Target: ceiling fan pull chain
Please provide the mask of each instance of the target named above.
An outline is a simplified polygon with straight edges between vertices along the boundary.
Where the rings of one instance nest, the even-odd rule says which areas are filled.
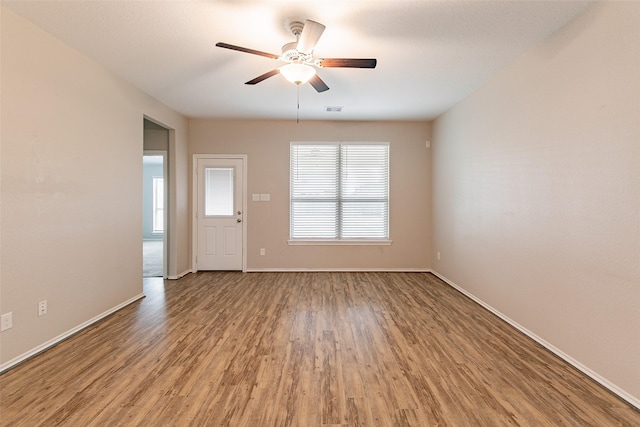
[[[299,123],[299,119],[300,101],[300,86],[301,85],[297,84],[297,102],[296,121],[297,125]]]

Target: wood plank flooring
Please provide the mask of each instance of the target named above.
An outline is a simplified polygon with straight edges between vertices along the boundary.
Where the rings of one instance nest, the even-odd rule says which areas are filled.
[[[177,281],[147,280],[145,288],[146,297],[51,349],[0,376],[0,425],[5,426],[202,426],[640,426],[640,413],[429,273],[265,273],[207,272],[189,275]]]

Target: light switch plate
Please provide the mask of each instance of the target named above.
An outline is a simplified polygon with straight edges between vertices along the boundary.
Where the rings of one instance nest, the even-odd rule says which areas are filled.
[[[4,331],[12,328],[12,312],[7,312],[9,313],[4,314],[1,316],[0,327],[0,331]]]
[[[252,201],[256,202],[259,201],[260,201],[260,194],[252,194]]]
[[[264,194],[260,194],[260,201],[270,201],[270,194],[268,193]]]

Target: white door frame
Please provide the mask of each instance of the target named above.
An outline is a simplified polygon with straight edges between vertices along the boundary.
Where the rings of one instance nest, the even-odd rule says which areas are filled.
[[[242,259],[242,272],[246,272],[247,266],[247,155],[239,154],[194,154],[192,166],[192,259],[192,272],[197,272],[198,268],[196,256],[198,252],[198,185],[197,166],[198,160],[209,159],[240,159],[242,162],[243,170],[242,207],[242,230],[243,234],[242,239],[243,250]]]
[[[164,227],[163,236],[163,271],[162,275],[163,279],[168,279],[168,252],[169,218],[169,190],[168,167],[167,160],[168,162],[168,152],[164,150],[143,150],[143,156],[162,156],[163,160],[163,181],[164,179],[163,192],[164,199],[163,214]]]

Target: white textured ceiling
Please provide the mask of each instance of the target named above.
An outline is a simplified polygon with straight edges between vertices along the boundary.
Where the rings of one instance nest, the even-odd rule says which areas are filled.
[[[296,116],[297,88],[278,75],[253,86],[244,85],[247,81],[281,65],[277,60],[214,47],[220,41],[280,55],[282,45],[295,39],[288,29],[288,21],[310,19],[323,23],[327,27],[315,49],[314,57],[378,58],[376,69],[319,69],[319,75],[331,89],[320,94],[307,84],[300,87],[300,118],[328,120],[430,120],[467,96],[509,63],[567,23],[588,6],[590,1],[405,1],[347,0],[335,1],[158,1],[64,1],[2,1],[2,5],[31,21],[175,110],[189,117],[290,119]],[[342,112],[325,112],[325,106],[343,106]]]

